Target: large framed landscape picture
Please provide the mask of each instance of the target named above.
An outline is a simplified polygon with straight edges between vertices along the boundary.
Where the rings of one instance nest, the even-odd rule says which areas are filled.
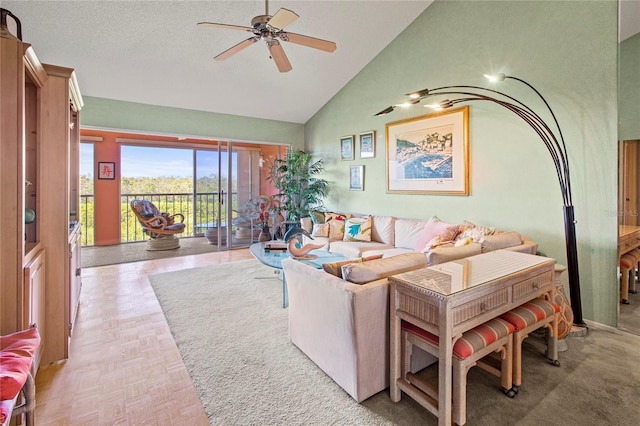
[[[468,151],[468,114],[469,106],[390,123],[386,124],[387,172],[387,193],[431,193],[468,195],[469,178]]]

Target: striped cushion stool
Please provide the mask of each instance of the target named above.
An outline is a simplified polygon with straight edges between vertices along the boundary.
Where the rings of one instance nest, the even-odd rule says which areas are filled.
[[[531,332],[545,326],[547,330],[547,347],[546,356],[553,365],[559,366],[557,344],[557,329],[558,319],[561,308],[556,304],[543,299],[534,299],[500,316],[503,319],[509,322],[516,328],[513,337],[514,342],[513,355],[513,388],[516,394],[522,382],[522,342]]]
[[[621,256],[619,265],[620,267],[621,278],[620,279],[620,301],[624,304],[628,304],[628,298],[630,286],[630,274],[636,267],[638,263],[638,258],[634,255],[632,251]]]
[[[455,343],[453,349],[453,419],[456,424],[463,426],[466,422],[466,378],[468,370],[475,365],[501,378],[501,384],[503,392],[510,397],[515,396],[515,392],[511,390],[512,378],[512,354],[513,342],[512,338],[515,328],[512,324],[499,318],[495,318],[466,332]],[[436,387],[418,378],[410,372],[413,344],[438,358],[439,337],[406,321],[401,322],[401,340],[403,344],[403,355],[401,365],[401,376],[433,399],[438,400],[438,392]],[[499,365],[495,364],[490,356],[494,352],[498,353],[500,358]]]

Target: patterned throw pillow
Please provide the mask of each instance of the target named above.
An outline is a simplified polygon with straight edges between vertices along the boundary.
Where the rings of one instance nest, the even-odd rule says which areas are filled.
[[[313,237],[329,237],[329,233],[330,225],[327,223],[323,223],[319,224],[315,224],[313,225],[313,229],[311,235]]]
[[[343,220],[334,219],[326,223],[329,227],[329,238],[334,239],[342,240],[344,236],[344,229],[345,221]]]
[[[371,223],[371,215],[363,218],[348,218],[345,223],[345,230],[343,239],[346,241],[360,241],[371,242],[371,232],[372,228]]]
[[[323,270],[328,273],[334,275],[339,278],[343,278],[342,273],[342,266],[353,263],[360,263],[368,261],[377,259],[381,259],[384,255],[380,254],[361,258],[346,260],[338,262],[330,263],[326,263],[322,264]]]
[[[492,235],[501,232],[494,227],[479,226],[467,221],[466,220],[457,239],[472,238],[474,242],[482,242],[485,236]]]
[[[352,215],[351,214],[347,214],[331,212],[326,212],[324,213],[325,223],[334,220],[344,221],[348,218],[352,217]]]

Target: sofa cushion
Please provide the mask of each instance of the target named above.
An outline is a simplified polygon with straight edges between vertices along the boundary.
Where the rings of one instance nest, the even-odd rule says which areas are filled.
[[[350,259],[342,261],[329,263],[323,263],[322,266],[323,270],[328,273],[336,276],[343,279],[342,272],[342,266],[353,263],[360,263],[368,261],[382,258],[382,254],[365,257],[361,257],[356,259]]]
[[[459,229],[459,225],[438,221],[429,221],[423,228],[419,236],[415,247],[415,251],[422,252],[426,251],[431,247],[427,248],[427,244],[436,238],[439,238],[440,242],[453,241]]]
[[[395,217],[391,216],[382,216],[372,215],[372,228],[371,237],[372,241],[375,241],[391,245],[395,245],[394,231],[395,223]]]
[[[391,245],[372,241],[371,242],[345,241],[335,241],[331,240],[329,250],[330,252],[342,255],[348,258],[354,258],[364,256],[365,254],[370,255],[370,250],[387,250],[395,248]]]
[[[406,248],[414,250],[421,232],[429,221],[413,219],[401,219],[399,218],[395,220],[395,247]]]
[[[481,253],[481,244],[475,242],[462,246],[456,247],[452,244],[440,246],[426,253],[427,261],[429,266],[463,258],[479,254]]]
[[[503,232],[501,233],[497,233],[493,235],[487,235],[481,240],[482,252],[486,252],[515,246],[522,244],[522,239],[520,234],[516,232]]]
[[[371,216],[367,216],[365,217],[357,217],[347,218],[345,223],[344,241],[364,241],[366,242],[371,241]]]
[[[427,266],[426,258],[424,254],[420,253],[409,253],[386,258],[369,261],[365,263],[353,263],[343,266],[342,273],[344,279],[355,284],[363,284],[380,279],[401,273]]]

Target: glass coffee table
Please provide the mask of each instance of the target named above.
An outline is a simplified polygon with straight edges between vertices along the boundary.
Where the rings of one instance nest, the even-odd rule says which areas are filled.
[[[283,308],[288,307],[288,301],[286,281],[284,274],[282,272],[282,259],[291,258],[291,254],[287,251],[265,251],[265,243],[255,243],[250,246],[250,252],[255,258],[265,265],[276,269],[282,275],[283,297]],[[342,261],[348,259],[344,256],[321,249],[316,249],[308,253],[317,257],[313,259],[301,259],[299,261],[320,270],[323,263],[330,263]]]

